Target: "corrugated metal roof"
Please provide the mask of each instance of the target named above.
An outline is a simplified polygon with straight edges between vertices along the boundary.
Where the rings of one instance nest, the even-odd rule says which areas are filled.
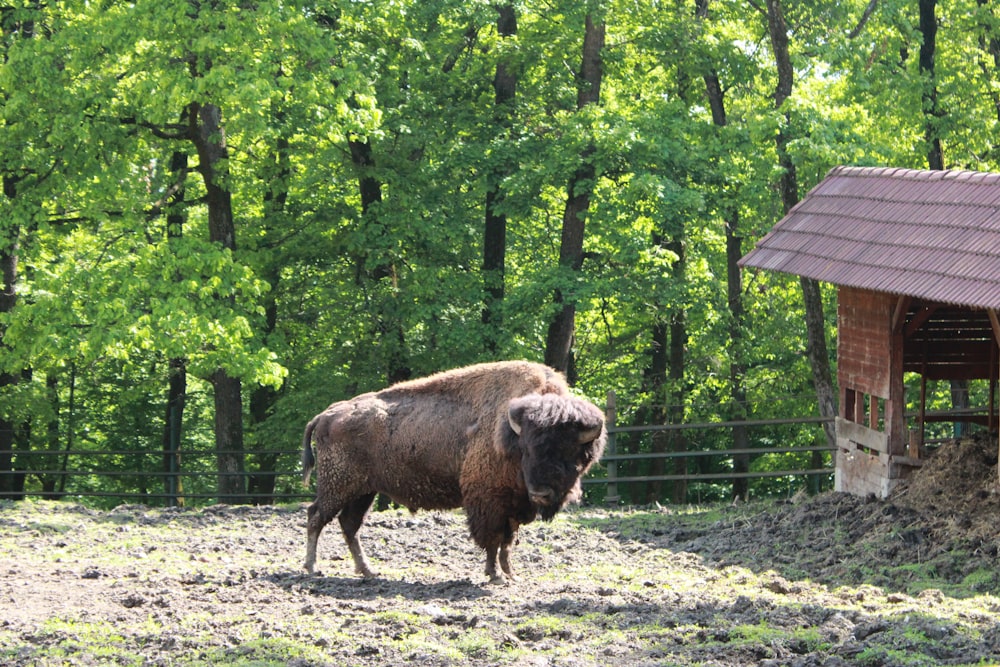
[[[1000,174],[964,171],[927,171],[891,168],[836,167],[741,260],[739,265],[784,272],[835,284],[914,297],[930,301],[980,308],[1000,309]]]

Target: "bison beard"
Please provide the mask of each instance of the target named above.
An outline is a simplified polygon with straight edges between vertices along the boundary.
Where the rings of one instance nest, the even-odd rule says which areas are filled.
[[[357,535],[377,493],[383,493],[411,510],[465,508],[472,539],[486,551],[486,572],[492,581],[503,581],[496,564],[509,578],[514,578],[509,558],[519,527],[540,516],[549,521],[563,506],[581,497],[580,479],[600,456],[606,440],[603,415],[595,405],[570,395],[563,376],[545,366],[527,362],[501,362],[460,368],[335,403],[311,420],[305,430],[303,450],[304,483],[317,467],[317,499],[308,509],[306,570],[314,572],[318,537],[327,524],[337,517],[358,573],[367,578],[374,576]]]

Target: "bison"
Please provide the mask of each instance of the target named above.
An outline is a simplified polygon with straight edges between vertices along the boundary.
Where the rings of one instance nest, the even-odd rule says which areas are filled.
[[[580,499],[581,478],[600,457],[607,439],[602,412],[591,403],[570,395],[564,376],[542,364],[511,361],[473,365],[402,383],[335,403],[312,419],[305,428],[302,457],[303,483],[307,485],[313,468],[317,469],[317,498],[308,509],[306,569],[314,573],[317,542],[323,528],[337,517],[358,573],[365,578],[374,577],[357,534],[379,492],[411,510],[464,508],[472,540],[486,552],[486,573],[494,583],[505,581],[497,569],[497,557],[503,573],[513,580],[509,553],[520,526],[540,517],[549,521],[566,503]]]

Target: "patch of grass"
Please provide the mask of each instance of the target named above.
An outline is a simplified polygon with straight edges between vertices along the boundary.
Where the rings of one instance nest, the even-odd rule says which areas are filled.
[[[563,639],[570,637],[574,634],[570,627],[571,621],[564,617],[552,615],[538,615],[515,626],[514,633],[517,638],[529,642],[535,642],[547,637],[552,637]]]
[[[935,667],[939,664],[938,660],[922,654],[914,654],[905,650],[882,647],[869,647],[858,653],[855,659],[857,664],[863,667],[879,667],[887,664],[898,665],[902,667]]]
[[[296,660],[311,664],[326,664],[327,658],[319,648],[282,638],[266,638],[244,642],[236,647],[225,647],[202,652],[189,658],[182,658],[174,664],[192,667],[214,666],[221,664],[242,667],[283,667]]]
[[[804,653],[830,649],[831,644],[823,640],[817,628],[802,628],[788,629],[773,626],[764,621],[754,625],[743,625],[735,626],[728,634],[729,642],[743,643],[755,646],[771,646],[777,644],[795,647],[795,653]]]
[[[886,577],[898,587],[902,589],[907,593],[914,595],[931,588],[940,589],[948,586],[940,577],[936,564],[932,562],[925,562],[921,563],[909,563],[887,568]]]
[[[71,656],[86,663],[99,664],[132,665],[140,665],[144,663],[143,657],[128,648],[125,638],[115,630],[112,624],[106,622],[94,623],[54,618],[47,621],[40,629],[40,641],[45,644],[44,654],[47,660],[55,657],[58,664],[59,659]]]
[[[26,660],[28,657],[36,655],[38,651],[37,647],[24,645],[24,643],[10,633],[0,633],[0,664],[17,664],[17,660]]]
[[[380,624],[384,643],[403,656],[409,656],[415,664],[424,662],[433,657],[450,662],[459,662],[468,657],[495,662],[504,656],[505,649],[487,631],[474,629],[449,630],[437,625],[426,615],[400,610],[376,612],[373,616]]]
[[[962,581],[962,586],[971,590],[979,592],[992,592],[998,590],[998,584],[997,573],[994,569],[986,568],[981,568],[975,570],[964,577]]]
[[[486,660],[493,664],[512,661],[518,655],[518,649],[512,641],[503,641],[499,642],[488,632],[478,628],[458,633],[453,637],[454,647],[462,656],[479,660]]]
[[[946,661],[950,664],[957,658],[962,658],[977,654],[971,647],[982,641],[981,628],[963,625],[956,619],[948,619],[937,615],[908,612],[885,617],[890,624],[885,631],[873,636],[874,641],[870,641],[857,658],[859,664],[866,665],[896,664],[906,666],[938,665]],[[988,662],[979,664],[992,664]]]

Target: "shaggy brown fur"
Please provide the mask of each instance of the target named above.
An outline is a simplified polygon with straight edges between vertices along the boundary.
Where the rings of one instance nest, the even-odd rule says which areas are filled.
[[[544,365],[517,361],[474,365],[407,382],[334,404],[311,420],[305,430],[302,460],[304,484],[315,465],[318,477],[317,498],[308,511],[306,570],[314,572],[318,536],[331,519],[338,518],[358,573],[366,577],[374,577],[357,536],[376,494],[383,493],[410,510],[465,508],[472,539],[486,551],[486,572],[493,581],[503,580],[496,570],[498,554],[502,571],[513,578],[508,556],[519,527],[540,516],[550,520],[566,503],[580,498],[580,477],[600,458],[606,439],[602,412],[592,403],[570,396],[564,377]]]

